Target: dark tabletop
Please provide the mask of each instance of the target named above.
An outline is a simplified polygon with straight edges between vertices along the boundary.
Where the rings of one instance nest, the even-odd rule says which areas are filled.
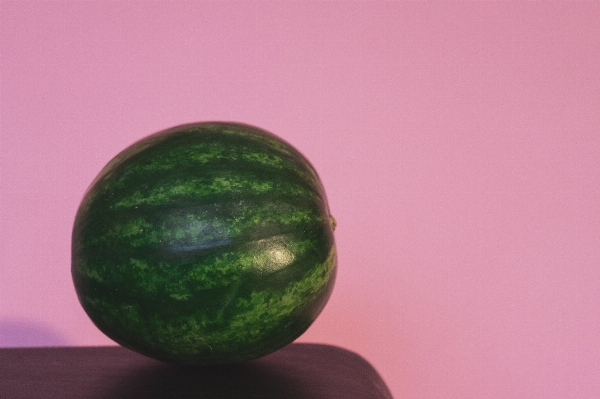
[[[384,382],[371,365],[355,353],[333,346],[313,344],[292,344],[274,353],[259,359],[232,366],[205,368],[182,367],[156,361],[121,347],[8,348],[0,349],[0,398],[15,399],[58,398],[62,399],[175,398],[179,399],[198,398],[271,398],[294,399],[304,398],[319,399],[362,399],[393,398]]]

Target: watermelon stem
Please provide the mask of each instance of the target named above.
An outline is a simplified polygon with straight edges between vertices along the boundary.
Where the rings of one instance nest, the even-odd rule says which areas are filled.
[[[337,225],[337,222],[335,218],[331,215],[329,217],[330,223],[332,227],[332,230],[336,230],[335,229]]]

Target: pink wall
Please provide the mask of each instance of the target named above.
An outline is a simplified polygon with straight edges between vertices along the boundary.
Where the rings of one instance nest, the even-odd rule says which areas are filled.
[[[87,319],[76,299],[70,278],[70,233],[74,215],[85,188],[108,160],[140,137],[177,124],[206,120],[235,120],[260,126],[285,138],[308,156],[322,176],[338,226],[336,234],[340,255],[340,270],[335,292],[323,315],[300,340],[335,344],[360,353],[378,369],[397,398],[600,398],[600,7],[593,3],[508,5],[504,4],[297,3],[1,2],[1,185],[0,346],[112,344]]]

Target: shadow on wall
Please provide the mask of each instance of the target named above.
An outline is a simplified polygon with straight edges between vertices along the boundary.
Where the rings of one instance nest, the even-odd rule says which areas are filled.
[[[51,346],[64,346],[68,345],[67,339],[56,331],[40,322],[20,319],[0,319],[0,347],[28,347]]]

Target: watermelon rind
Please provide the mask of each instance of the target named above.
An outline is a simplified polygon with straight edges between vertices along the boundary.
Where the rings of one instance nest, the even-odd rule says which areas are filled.
[[[333,235],[335,221],[330,214],[323,186],[314,168],[300,152],[275,135],[249,125],[227,122],[205,122],[179,126],[154,134],[128,147],[105,166],[85,193],[75,219],[72,238],[72,276],[79,301],[94,324],[117,343],[157,359],[184,364],[201,365],[232,363],[256,358],[272,352],[294,341],[315,321],[331,295],[336,275],[337,257]]]

